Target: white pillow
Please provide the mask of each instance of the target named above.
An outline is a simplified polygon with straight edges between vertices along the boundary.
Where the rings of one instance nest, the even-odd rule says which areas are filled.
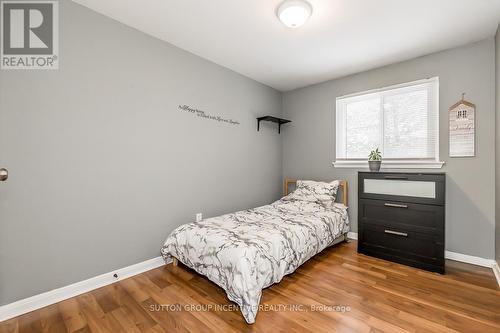
[[[295,191],[284,198],[287,200],[298,200],[312,202],[316,202],[335,201],[339,185],[339,181],[337,180],[329,183],[305,180],[297,180],[297,187]]]

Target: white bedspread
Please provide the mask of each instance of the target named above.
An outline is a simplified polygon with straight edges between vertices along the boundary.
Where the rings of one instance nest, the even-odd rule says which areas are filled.
[[[292,273],[303,263],[330,245],[337,238],[348,232],[349,225],[346,206],[337,203],[328,205],[298,200],[288,200],[284,198],[269,205],[207,219],[201,222],[182,225],[170,234],[161,250],[163,257],[167,260],[173,256],[189,267],[207,277],[225,290],[229,299],[238,304],[244,317],[248,323],[254,323],[258,311],[262,289],[280,281],[284,275]]]

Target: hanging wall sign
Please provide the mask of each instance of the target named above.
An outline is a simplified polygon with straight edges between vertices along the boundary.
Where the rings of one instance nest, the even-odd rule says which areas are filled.
[[[241,124],[239,122],[232,119],[210,114],[202,110],[197,109],[192,107],[188,105],[179,105],[178,108],[180,110],[189,113],[207,120],[212,120],[214,121],[226,123],[232,125],[237,125]]]
[[[464,99],[464,94],[462,94],[462,99],[451,107],[449,110],[449,153],[450,157],[471,157],[475,156],[475,105],[469,102]]]

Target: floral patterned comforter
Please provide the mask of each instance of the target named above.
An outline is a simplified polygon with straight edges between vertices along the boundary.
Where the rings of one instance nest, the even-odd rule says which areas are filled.
[[[336,203],[324,204],[298,200],[290,200],[285,197],[269,205],[207,219],[197,223],[184,224],[173,231],[164,243],[161,252],[165,260],[170,260],[172,256],[199,273],[206,276],[226,291],[228,298],[238,304],[247,323],[254,323],[259,307],[262,289],[280,281],[284,275],[292,273],[303,263],[330,245],[333,241],[347,232],[349,228],[347,209],[344,205]]]

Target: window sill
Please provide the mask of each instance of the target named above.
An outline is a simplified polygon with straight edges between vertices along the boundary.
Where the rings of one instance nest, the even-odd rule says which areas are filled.
[[[381,169],[441,169],[445,162],[435,161],[421,161],[417,160],[411,161],[412,160],[398,161],[386,161],[382,160]],[[368,161],[350,161],[346,160],[344,161],[340,161],[332,162],[335,168],[355,168],[359,169],[364,168],[368,169]]]

